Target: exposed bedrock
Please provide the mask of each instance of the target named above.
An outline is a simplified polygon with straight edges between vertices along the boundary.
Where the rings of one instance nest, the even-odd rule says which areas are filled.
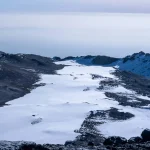
[[[56,70],[61,69],[65,66],[61,65],[57,65],[49,58],[36,55],[24,54],[9,54],[2,52],[0,52],[0,98],[1,96],[0,102],[0,106],[2,106],[7,102],[14,99],[21,97],[28,93],[30,93],[31,90],[39,86],[43,86],[45,84],[35,84],[36,82],[40,80],[40,74],[55,74],[56,72]]]

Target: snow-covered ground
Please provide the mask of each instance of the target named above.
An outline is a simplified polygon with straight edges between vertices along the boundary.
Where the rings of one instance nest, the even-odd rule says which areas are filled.
[[[135,117],[131,119],[125,121],[117,122],[108,122],[98,127],[98,128],[103,134],[107,136],[112,135],[116,135],[123,136],[128,138],[132,136],[140,135],[141,131],[145,128],[150,128],[150,111],[145,109],[140,109],[129,107],[120,106],[116,101],[106,99],[106,97],[103,91],[96,90],[99,85],[100,78],[92,80],[91,74],[97,74],[106,77],[118,79],[109,73],[115,69],[111,67],[91,66],[86,66],[78,64],[72,61],[64,61],[63,64],[68,65],[64,69],[57,71],[58,75],[41,75],[42,81],[41,79],[40,83],[46,83],[46,85],[33,90],[30,94],[25,95],[25,96],[9,102],[6,104],[10,104],[10,105],[0,108],[0,140],[18,141],[22,140],[27,141],[31,141],[42,144],[44,143],[59,144],[64,144],[65,141],[70,140],[74,140],[78,134],[73,131],[79,129],[82,123],[90,110],[106,110],[113,107],[120,109],[120,111],[129,112],[135,115]],[[119,86],[109,90],[120,92],[129,93],[129,94],[134,92]],[[88,86],[89,90],[87,92],[86,90]]]

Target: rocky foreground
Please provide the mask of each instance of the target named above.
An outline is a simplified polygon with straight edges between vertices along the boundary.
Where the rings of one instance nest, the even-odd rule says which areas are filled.
[[[106,138],[103,143],[100,143],[96,145],[94,145],[94,143],[90,141],[89,142],[85,141],[84,142],[85,145],[80,144],[83,142],[81,139],[78,139],[74,141],[68,141],[64,144],[66,145],[56,145],[46,144],[42,145],[31,142],[14,142],[4,141],[0,141],[0,149],[3,150],[149,150],[150,148],[150,131],[149,129],[145,129],[141,134],[141,136],[137,137],[133,137],[128,140],[126,138],[114,136]]]

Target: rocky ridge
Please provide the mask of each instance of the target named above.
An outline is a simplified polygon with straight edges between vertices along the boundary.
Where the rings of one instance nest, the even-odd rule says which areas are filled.
[[[127,56],[123,58],[116,58],[105,56],[99,56],[101,55],[95,56],[88,55],[86,56],[74,57],[70,56],[65,58],[55,57],[52,59],[55,61],[60,61],[73,60],[81,64],[88,65],[94,65],[111,66],[117,68],[120,70],[125,71],[131,72],[141,76],[148,77],[149,79],[150,75],[150,55],[149,53],[145,53],[141,51],[142,52],[132,54],[132,55]]]
[[[0,106],[2,106],[7,102],[14,99],[21,97],[30,92],[32,89],[37,87],[38,86],[43,86],[43,84],[35,84],[36,82],[40,80],[40,75],[41,73],[46,74],[55,74],[55,71],[63,68],[63,65],[57,65],[49,58],[36,55],[26,54],[10,54],[2,52],[0,52],[0,95],[1,97],[0,102]]]

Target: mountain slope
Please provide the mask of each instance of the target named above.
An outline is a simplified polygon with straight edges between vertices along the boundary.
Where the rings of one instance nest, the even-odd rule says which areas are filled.
[[[128,56],[118,61],[116,65],[117,65],[119,69],[132,72],[139,75],[146,77],[150,77],[150,54],[147,54],[143,52],[138,52],[140,53],[136,53],[130,56]]]
[[[74,57],[70,56],[62,59],[59,57],[54,57],[53,60],[58,61],[74,60],[75,61],[81,64],[88,65],[108,65],[113,63],[121,59],[117,58],[115,58],[107,56],[99,56],[101,55],[95,56],[88,55],[86,56]]]
[[[49,58],[44,57],[35,55],[19,54],[9,54],[2,52],[0,52],[0,98],[1,96],[0,102],[0,106],[4,105],[6,102],[20,97],[23,96],[28,93],[34,88],[38,86],[40,86],[43,84],[38,85],[38,84],[35,85],[36,82],[39,81],[40,77],[40,73],[50,74],[54,74],[56,70],[64,68],[63,67],[63,65],[58,65],[54,64],[52,60]]]
[[[150,54],[142,52],[138,52],[140,53],[134,53],[133,55],[127,56],[124,58],[116,58],[105,56],[99,56],[101,55],[95,56],[88,55],[86,56],[74,57],[70,56],[62,59],[58,57],[57,57],[52,58],[56,61],[60,61],[73,60],[77,62],[78,63],[86,65],[94,65],[107,66],[111,66],[119,69],[122,70],[131,72],[144,77],[150,77]]]

